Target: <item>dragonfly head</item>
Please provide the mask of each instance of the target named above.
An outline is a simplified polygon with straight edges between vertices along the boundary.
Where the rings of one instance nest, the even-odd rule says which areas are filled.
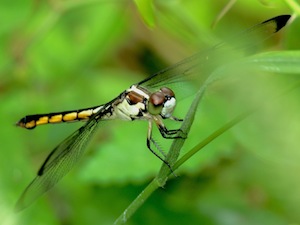
[[[158,91],[151,94],[149,98],[148,110],[152,115],[156,115],[160,114],[163,118],[167,118],[171,117],[176,105],[176,101],[174,92],[171,89],[164,87]]]

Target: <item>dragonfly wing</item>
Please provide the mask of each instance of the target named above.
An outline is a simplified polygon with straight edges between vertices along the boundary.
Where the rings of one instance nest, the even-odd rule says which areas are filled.
[[[268,20],[254,26],[234,36],[230,40],[230,44],[221,43],[211,48],[196,54],[181,61],[161,71],[138,83],[139,85],[151,90],[152,89],[156,90],[165,85],[173,89],[173,85],[176,86],[186,82],[191,84],[196,82],[196,84],[201,83],[209,76],[212,71],[218,67],[234,60],[238,58],[247,50],[268,38],[285,26],[290,18],[290,15],[281,15]],[[187,90],[186,95],[190,94]]]
[[[71,135],[55,148],[49,155],[41,167],[36,177],[28,186],[24,191],[15,206],[15,211],[19,211],[25,208],[30,205],[33,201],[46,192],[51,188],[62,178],[68,173],[81,158],[84,153],[85,148],[89,140],[90,140],[99,124],[94,116],[93,118],[80,128]]]

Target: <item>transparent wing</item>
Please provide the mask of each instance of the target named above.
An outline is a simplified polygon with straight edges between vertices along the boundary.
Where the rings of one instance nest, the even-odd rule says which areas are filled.
[[[241,56],[241,52],[250,48],[268,38],[285,26],[291,15],[281,15],[263,22],[239,34],[232,37],[230,41],[231,45],[221,43],[205,51],[203,51],[181,61],[161,71],[138,83],[138,85],[142,86],[150,90],[156,90],[164,85],[172,87],[186,82],[191,84],[190,79],[193,83],[196,78],[200,83],[205,80],[214,69]],[[184,94],[189,95],[189,90]]]
[[[95,131],[99,124],[94,117],[90,120],[61,143],[50,153],[41,167],[36,177],[28,186],[24,191],[15,206],[15,211],[19,211],[25,208],[29,205],[36,199],[46,192],[51,188],[71,170],[74,166],[81,158],[84,152],[86,145],[93,135]]]

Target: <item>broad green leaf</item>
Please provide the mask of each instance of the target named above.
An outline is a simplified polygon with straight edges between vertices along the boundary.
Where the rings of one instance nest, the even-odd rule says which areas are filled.
[[[294,50],[296,51],[287,51],[269,52],[258,54],[251,57],[249,57],[245,60],[245,64],[252,65],[265,72],[269,72],[283,74],[283,73],[296,74],[300,75],[300,51]]]

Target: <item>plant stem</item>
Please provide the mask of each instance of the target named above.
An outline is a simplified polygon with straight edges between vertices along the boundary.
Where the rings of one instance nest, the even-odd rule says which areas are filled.
[[[163,164],[159,173],[157,177],[145,188],[120,216],[115,222],[116,225],[126,223],[127,221],[135,212],[150,196],[155,190],[164,185],[167,179],[171,172],[167,166]],[[208,136],[208,137],[199,143],[189,151],[174,164],[173,169],[174,171],[182,165],[186,161],[199,151],[205,147],[206,145],[210,143],[215,139],[220,136],[231,128],[262,108],[262,104],[258,106],[243,113],[239,115]],[[274,97],[269,101],[266,101],[269,103],[289,93],[300,86],[300,81],[298,81],[282,92],[278,95]],[[202,97],[204,92],[198,95],[193,102],[191,109],[198,104]],[[184,143],[178,142],[180,140],[185,141],[181,139],[177,139],[172,143],[177,142],[179,146]],[[186,117],[190,116],[194,117],[193,113],[190,113],[190,109]],[[169,158],[173,157],[172,154],[177,154],[173,152]],[[178,150],[176,149],[170,148],[173,151]],[[183,126],[188,126],[188,124],[183,124]],[[176,148],[176,144],[171,144],[174,145]]]
[[[156,179],[154,179],[135,199],[123,212],[117,219],[114,223],[115,225],[124,224],[125,224],[130,217],[135,213],[137,209],[139,209],[154,191],[160,187]]]

